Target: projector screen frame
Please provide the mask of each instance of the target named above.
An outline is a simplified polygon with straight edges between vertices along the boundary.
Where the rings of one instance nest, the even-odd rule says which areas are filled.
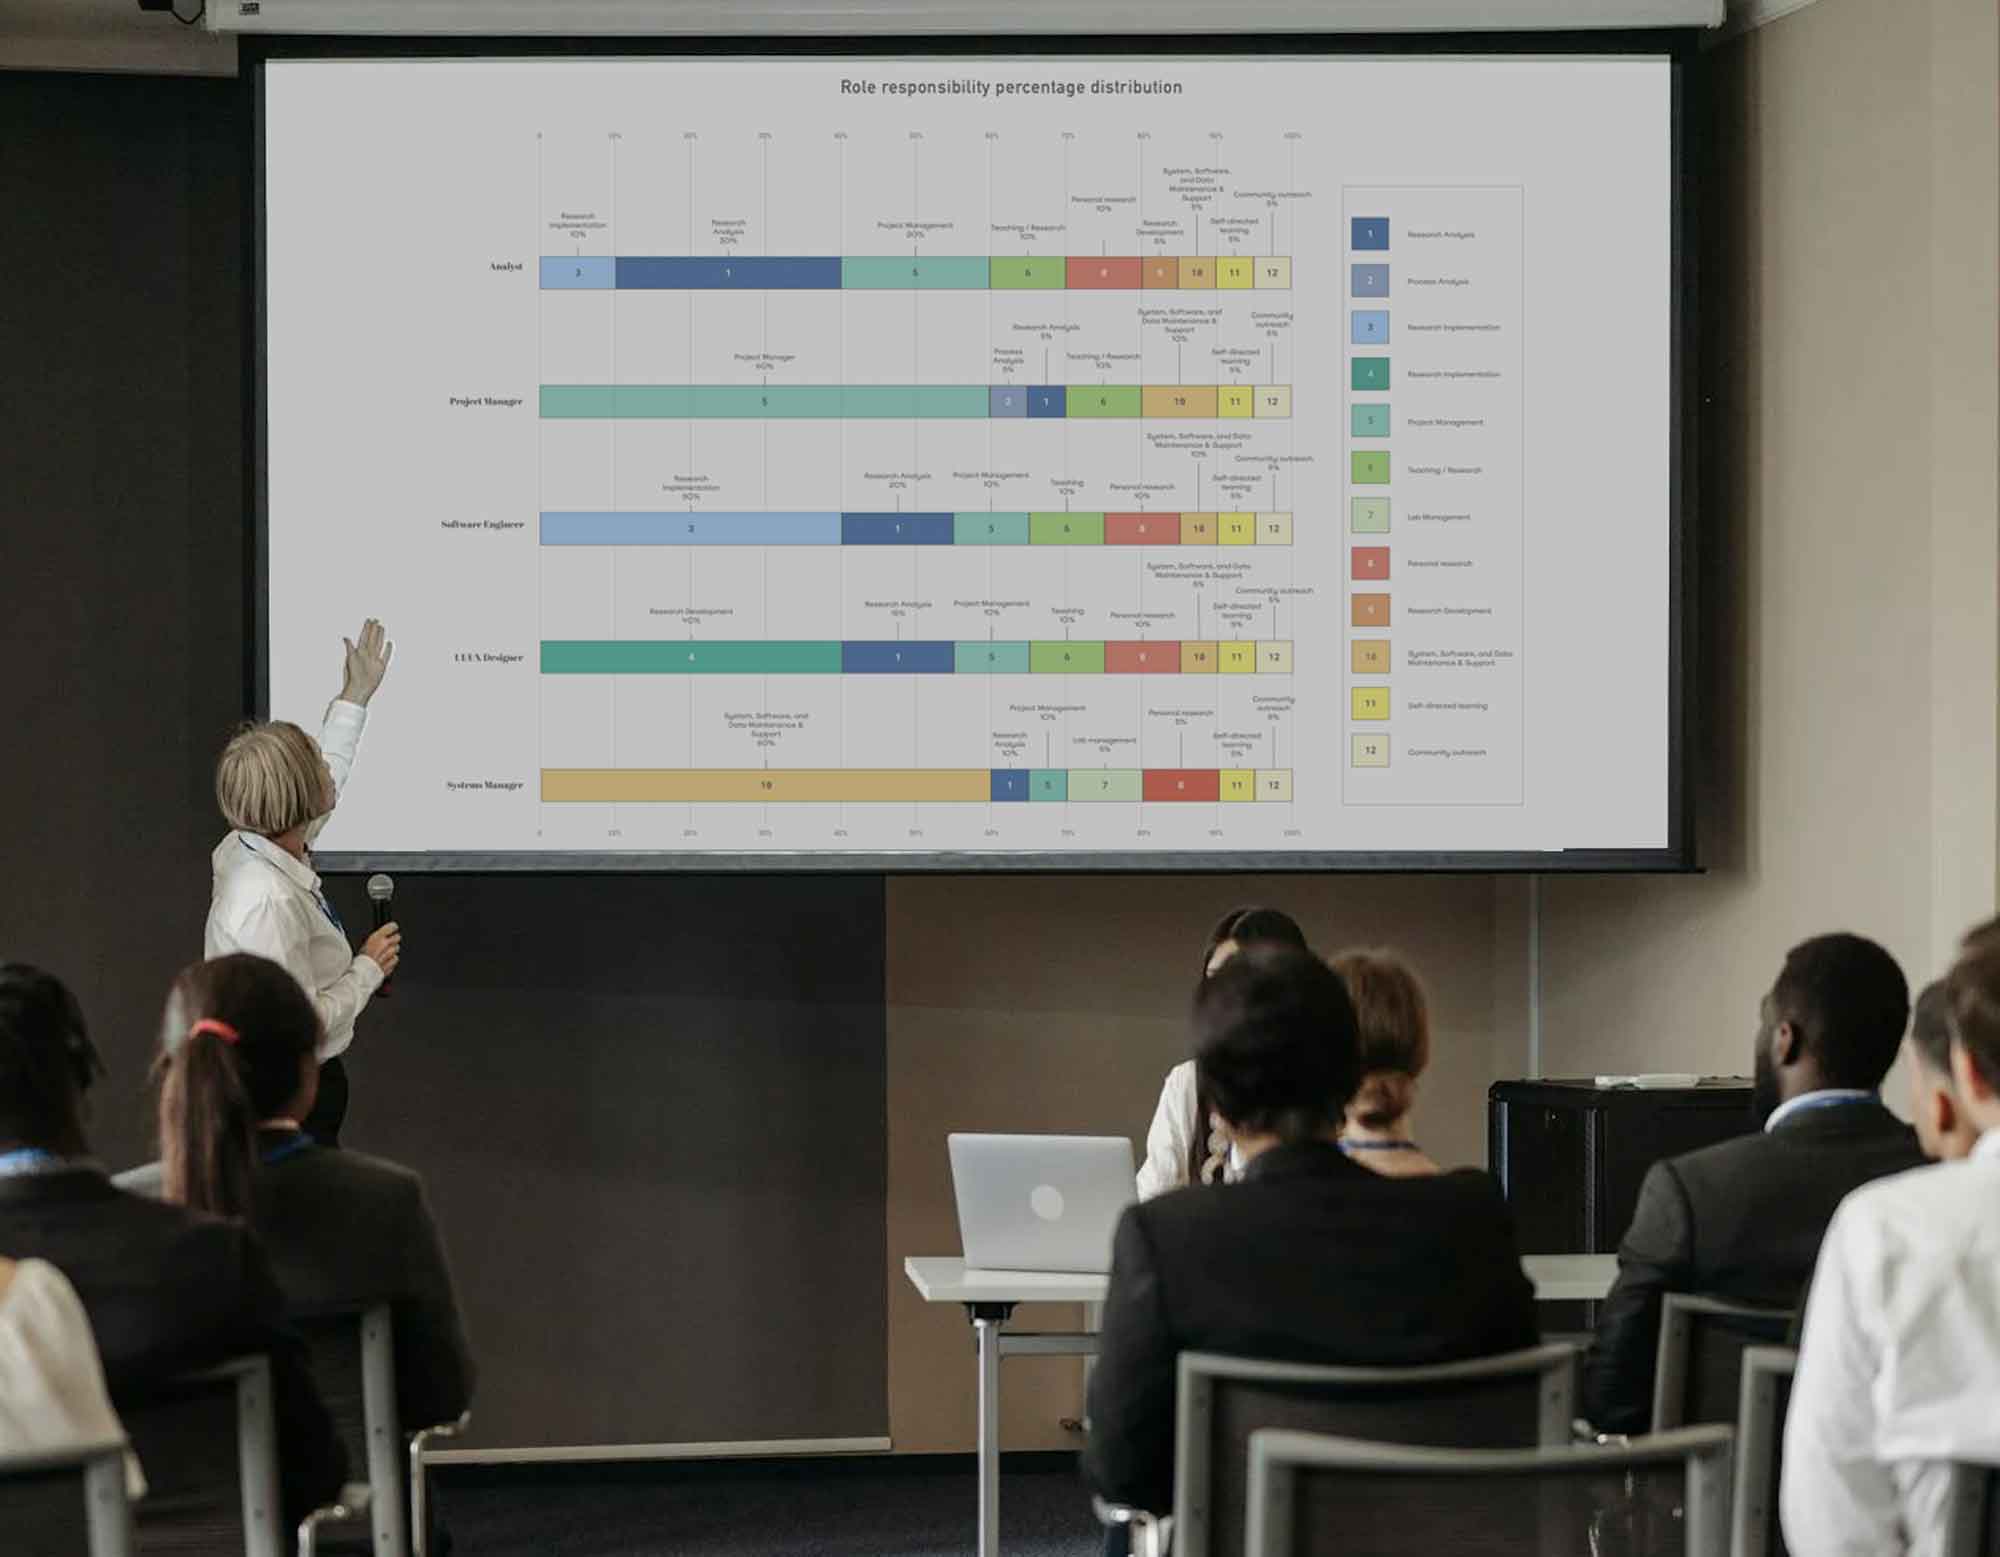
[[[314,854],[321,874],[341,875],[383,870],[441,874],[967,874],[1347,873],[1448,874],[1681,874],[1698,872],[1692,775],[1698,723],[1692,683],[1696,668],[1697,542],[1694,508],[1696,308],[1690,96],[1699,84],[1700,33],[1694,30],[1386,34],[1372,33],[925,35],[638,37],[242,37],[240,63],[252,129],[246,145],[246,261],[252,274],[245,333],[248,533],[244,587],[246,715],[269,719],[269,525],[264,103],[266,63],[282,61],[472,59],[961,57],[984,60],[1029,56],[1244,57],[1263,56],[1644,57],[1664,60],[1670,75],[1670,136],[1667,843],[1656,849],[1149,852],[1067,851],[833,853],[822,851],[327,851]]]

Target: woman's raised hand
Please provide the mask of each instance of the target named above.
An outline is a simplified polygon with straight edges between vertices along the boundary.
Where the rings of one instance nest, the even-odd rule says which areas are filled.
[[[372,617],[364,622],[357,641],[343,638],[345,654],[342,700],[366,706],[379,687],[393,658],[394,647],[381,623]]]

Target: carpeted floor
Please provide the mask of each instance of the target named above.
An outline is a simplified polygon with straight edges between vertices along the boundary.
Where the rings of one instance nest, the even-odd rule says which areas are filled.
[[[969,1455],[543,1467],[449,1467],[433,1474],[436,1496],[453,1538],[453,1557],[906,1557],[968,1557],[975,1543],[976,1477]],[[1006,1557],[1096,1557],[1101,1543],[1073,1455],[1008,1455],[1001,1490],[1001,1526]]]

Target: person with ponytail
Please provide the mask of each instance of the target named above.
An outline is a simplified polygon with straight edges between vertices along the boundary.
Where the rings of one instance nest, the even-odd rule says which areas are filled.
[[[352,1150],[325,1150],[307,1128],[322,1070],[316,1060],[322,1027],[313,1003],[286,969],[263,957],[238,953],[191,965],[176,978],[167,998],[157,1067],[160,1160],[120,1180],[192,1210],[247,1220],[267,1250],[289,1307],[296,1314],[388,1302],[392,1308],[399,1416],[407,1431],[456,1419],[469,1403],[475,1375],[446,1257],[420,1178],[405,1168]]]
[[[1175,1065],[1165,1079],[1147,1140],[1146,1155],[1137,1175],[1137,1195],[1142,1201],[1186,1185],[1222,1182],[1233,1175],[1229,1139],[1215,1113],[1192,1058]],[[1252,906],[1233,909],[1219,919],[1207,937],[1200,959],[1196,993],[1241,950],[1252,945],[1282,946],[1302,951],[1308,949],[1303,931],[1292,917],[1274,908]]]
[[[1416,1098],[1418,1081],[1429,1062],[1430,1036],[1426,1003],[1421,984],[1403,961],[1384,951],[1353,950],[1335,957],[1331,965],[1346,987],[1356,1011],[1363,1071],[1357,1092],[1347,1106],[1340,1143],[1344,1152],[1379,1174],[1392,1177],[1433,1176],[1442,1170],[1411,1139],[1409,1117]]]
[[[65,1276],[90,1321],[114,1408],[143,1399],[161,1383],[179,1374],[245,1356],[263,1356],[270,1366],[284,1516],[290,1525],[338,1495],[347,1471],[347,1459],[311,1378],[305,1346],[285,1321],[285,1302],[257,1239],[242,1224],[151,1201],[116,1187],[91,1155],[86,1133],[87,1095],[103,1071],[75,997],[54,975],[24,964],[0,965],[0,1250],[24,1262],[44,1261]],[[143,1533],[148,1513],[142,1504],[137,1515]]]

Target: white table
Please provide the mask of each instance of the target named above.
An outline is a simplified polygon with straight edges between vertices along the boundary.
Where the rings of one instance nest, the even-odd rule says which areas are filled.
[[[977,1338],[978,1419],[977,1436],[978,1500],[978,1557],[999,1557],[998,1494],[1000,1420],[1000,1361],[1007,1356],[1091,1356],[1097,1352],[1098,1336],[1094,1329],[1052,1333],[1015,1332],[1004,1329],[1015,1305],[1024,1302],[1080,1303],[1089,1306],[1088,1323],[1107,1295],[1107,1275],[982,1270],[968,1267],[961,1257],[912,1257],[905,1258],[906,1276],[926,1302],[964,1304]],[[1596,1301],[1608,1294],[1617,1272],[1615,1255],[1524,1255],[1521,1265],[1534,1286],[1536,1301]]]

